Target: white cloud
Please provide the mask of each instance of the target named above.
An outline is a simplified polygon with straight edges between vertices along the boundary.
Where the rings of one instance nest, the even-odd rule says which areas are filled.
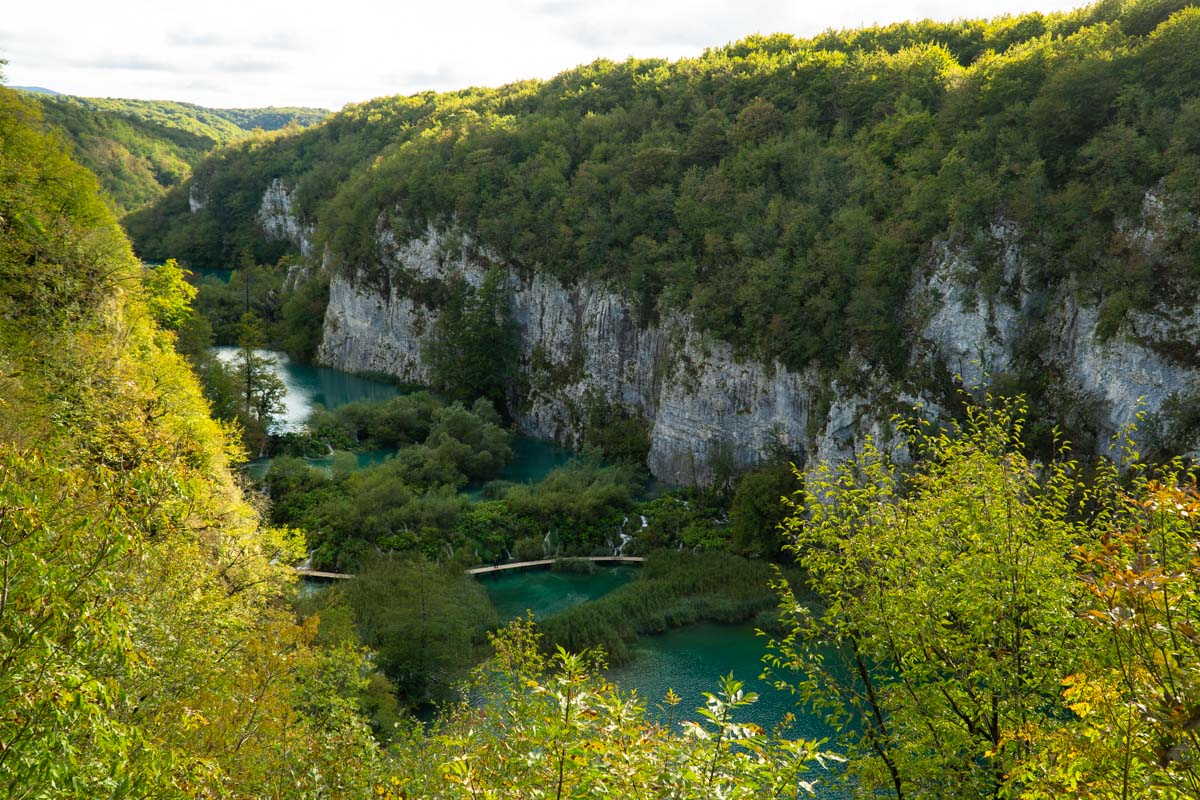
[[[1078,6],[1078,0],[845,0],[835,5],[758,0],[448,0],[433,2],[358,0],[210,0],[200,7],[157,0],[58,0],[52,5],[23,3],[6,10],[0,33],[0,58],[8,58],[7,79],[14,85],[38,85],[80,95],[178,99],[212,106],[313,105],[333,108],[377,96],[502,83],[529,77],[545,77],[597,58],[682,57],[756,33],[786,32],[805,37],[826,29],[922,18],[984,17],[1035,10],[1052,11]]]

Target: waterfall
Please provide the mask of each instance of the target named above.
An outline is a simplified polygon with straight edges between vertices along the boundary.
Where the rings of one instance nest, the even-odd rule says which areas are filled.
[[[613,556],[618,557],[623,556],[623,552],[628,543],[632,540],[632,537],[624,531],[629,519],[626,514],[618,530],[620,540],[620,544],[613,549]],[[645,517],[642,517],[643,527],[645,523]],[[610,539],[609,544],[613,544]]]

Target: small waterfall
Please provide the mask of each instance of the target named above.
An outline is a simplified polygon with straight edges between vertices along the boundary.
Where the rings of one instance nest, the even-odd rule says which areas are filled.
[[[550,549],[551,543],[550,541],[551,531],[548,529],[542,542],[543,548],[543,557],[547,559],[550,555]]]
[[[628,543],[632,540],[632,536],[626,533],[625,528],[629,520],[626,514],[618,530],[618,534],[620,538],[620,544],[613,549],[613,556],[618,557],[623,556],[623,552]],[[643,528],[645,523],[645,517],[642,516]],[[609,544],[613,545],[610,539]]]
[[[644,515],[640,515],[641,529],[645,529],[648,525],[647,519]]]

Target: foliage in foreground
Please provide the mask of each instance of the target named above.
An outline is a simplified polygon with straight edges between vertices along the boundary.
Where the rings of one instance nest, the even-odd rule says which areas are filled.
[[[176,798],[366,796],[379,755],[364,723],[347,699],[368,673],[361,650],[313,648],[314,623],[299,624],[283,602],[298,541],[291,532],[260,527],[257,514],[243,499],[227,468],[238,447],[210,417],[192,372],[173,350],[174,336],[159,326],[187,303],[171,273],[143,272],[108,209],[98,200],[95,180],[36,127],[35,115],[13,93],[0,87],[0,744],[0,795],[9,798]]]
[[[496,656],[476,671],[465,700],[446,709],[429,730],[413,726],[397,749],[397,773],[379,792],[387,797],[454,798],[656,798],[677,800],[709,798],[790,798],[812,790],[814,765],[824,762],[817,743],[772,735],[741,721],[742,712],[757,699],[731,677],[722,680],[720,691],[707,695],[696,721],[684,722],[681,732],[671,730],[649,719],[642,698],[620,690],[602,677],[603,661],[594,654],[572,655],[560,649],[549,659],[542,654],[532,622],[516,622],[491,638]]]
[[[1023,456],[1024,405],[1019,401],[990,400],[985,406],[970,405],[960,430],[936,430],[921,420],[907,427],[916,466],[904,471],[870,445],[851,463],[807,472],[803,498],[787,521],[792,544],[822,611],[806,609],[780,581],[789,632],[769,660],[773,677],[833,725],[850,764],[844,776],[857,793],[897,797],[1195,797],[1200,786],[1196,723],[1200,716],[1200,625],[1196,523],[1200,493],[1176,463],[1148,481],[1129,440],[1121,442],[1129,470],[1123,477],[1109,460],[1085,470],[1069,459],[1035,463]]]
[[[1039,758],[1032,759],[1015,774],[1030,797],[1167,798],[1200,796],[1200,569],[1200,494],[1194,477],[1174,471],[1140,484],[1136,493],[1126,498],[1126,517],[1078,550],[1077,559],[1086,593],[1084,618],[1093,631],[1096,648],[1083,669],[1066,679],[1064,695],[1075,723],[1055,732]]]

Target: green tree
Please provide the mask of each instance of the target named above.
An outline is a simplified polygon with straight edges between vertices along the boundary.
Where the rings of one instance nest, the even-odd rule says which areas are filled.
[[[1010,785],[1030,800],[1071,795],[1099,798],[1162,798],[1195,797],[1200,791],[1200,764],[1195,756],[1200,745],[1196,722],[1200,703],[1200,568],[1195,555],[1200,499],[1194,476],[1183,472],[1177,462],[1160,471],[1152,481],[1136,474],[1126,498],[1125,518],[1097,532],[1079,547],[1080,583],[1088,593],[1080,612],[1097,635],[1084,666],[1065,680],[1064,700],[1071,713],[1065,725],[1044,725],[1023,732],[1035,753],[1012,774]]]
[[[261,445],[282,408],[287,388],[275,370],[276,360],[257,351],[266,343],[266,336],[260,320],[249,310],[243,314],[239,327],[239,349],[234,362],[234,369],[239,377],[241,398],[240,420],[245,428],[248,440]]]
[[[487,398],[503,408],[506,382],[515,366],[516,342],[504,273],[501,269],[491,269],[477,290],[461,278],[453,288],[450,299],[442,309],[431,334],[424,344],[424,354],[429,363],[434,387],[457,399],[472,401],[480,397]]]
[[[729,512],[729,519],[734,547],[743,553],[771,557],[776,556],[784,543],[780,526],[787,515],[786,500],[800,487],[791,467],[786,465],[774,465],[753,470],[741,478],[734,493]]]
[[[1021,453],[1024,408],[1020,401],[999,401],[983,407],[969,406],[962,429],[939,432],[923,421],[904,426],[917,462],[912,474],[904,474],[873,446],[839,469],[823,465],[806,473],[803,498],[787,522],[792,539],[789,547],[806,574],[820,611],[810,611],[785,590],[783,608],[792,629],[772,660],[772,673],[835,726],[852,762],[847,773],[867,790],[901,797],[943,797],[948,786],[961,797],[997,797],[1011,772],[1030,755],[1030,743],[1018,733],[1034,726],[1051,726],[1062,716],[1061,681],[1077,669],[1092,640],[1077,612],[1082,592],[1070,555],[1092,525],[1103,528],[1119,506],[1113,471],[1100,471],[1097,485],[1086,489],[1073,462],[1032,463]],[[789,683],[787,669],[796,669],[800,677]]]
[[[164,264],[145,268],[143,282],[147,305],[151,315],[162,328],[176,331],[192,316],[191,302],[196,296],[197,288],[186,280],[192,273],[181,268],[174,259],[168,259]]]
[[[447,698],[454,683],[466,674],[482,653],[485,632],[498,621],[482,586],[456,566],[439,565],[420,559],[378,559],[349,583],[347,598],[363,641],[378,653],[380,668],[395,683],[400,699],[411,706]]]

